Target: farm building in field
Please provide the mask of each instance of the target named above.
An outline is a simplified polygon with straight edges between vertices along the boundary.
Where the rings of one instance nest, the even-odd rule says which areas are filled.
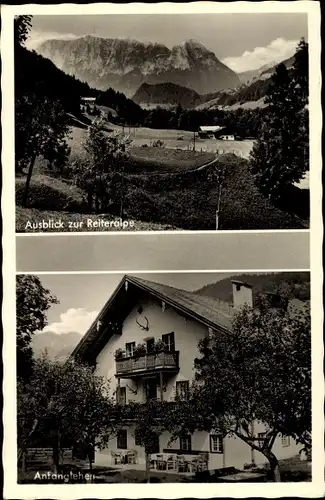
[[[235,140],[235,136],[232,134],[223,134],[218,137],[218,138],[222,140],[233,141]]]
[[[80,100],[81,100],[81,104],[85,105],[86,104],[95,104],[96,100],[96,97],[81,97]]]
[[[203,139],[206,138],[211,138],[215,137],[217,137],[215,136],[225,128],[221,126],[200,126],[199,129],[198,133],[199,137]]]
[[[246,304],[253,306],[253,287],[240,281],[232,281],[233,299],[232,304],[184,290],[131,276],[124,276],[90,328],[71,355],[93,365],[99,375],[112,380],[111,390],[116,394],[118,404],[125,405],[134,402],[145,404],[153,400],[173,402],[176,397],[186,400],[193,374],[195,358],[199,356],[198,341],[209,337],[212,331],[231,331],[233,315]],[[192,434],[182,435],[170,444],[170,434],[164,430],[156,439],[151,457],[162,457],[177,474],[187,466],[187,472],[193,471],[198,463],[210,470],[226,467],[244,468],[244,464],[251,463],[261,464],[265,462],[265,456],[231,435],[215,432],[196,431]],[[95,461],[98,465],[135,464],[138,469],[145,469],[145,452],[134,430],[134,422],[131,417],[109,443],[107,448],[95,451]],[[299,447],[292,438],[278,435],[274,443],[273,451],[280,460],[299,454]],[[264,439],[266,428],[262,423],[256,422],[254,429],[256,439]],[[152,458],[152,467],[158,469],[156,459]],[[278,303],[272,303],[272,307],[279,307]]]

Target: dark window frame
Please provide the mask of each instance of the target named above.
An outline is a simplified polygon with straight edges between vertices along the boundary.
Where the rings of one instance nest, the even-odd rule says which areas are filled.
[[[182,401],[186,401],[188,399],[189,391],[189,380],[179,380],[181,381],[176,381],[176,395],[178,399]],[[187,386],[186,387],[185,390],[180,390],[182,384]]]
[[[186,453],[187,451],[191,452],[192,450],[192,436],[189,434],[187,434],[179,437],[179,442],[180,446],[179,447],[182,452]],[[189,442],[189,447],[187,448],[186,449],[183,445],[183,440],[187,440],[188,444]]]
[[[117,392],[117,403],[121,405],[125,405],[126,403],[126,387],[124,386],[120,387],[118,387]],[[123,393],[123,402],[121,402],[121,397]]]
[[[152,354],[154,351],[155,338],[153,337],[147,340],[146,341],[147,354]],[[151,349],[148,345],[149,342],[149,346],[151,342],[152,344]]]
[[[126,357],[132,357],[134,354],[134,350],[136,346],[136,342],[134,340],[133,342],[129,342],[125,344],[125,347]],[[126,346],[132,346],[132,349],[128,352],[128,347]],[[131,353],[130,355],[129,353],[130,351]]]
[[[117,449],[127,449],[127,430],[125,429],[120,429],[117,433]],[[122,446],[120,446],[121,444],[121,440],[122,442]],[[124,445],[125,442],[125,447]]]
[[[223,454],[224,452],[224,447],[223,438],[222,434],[214,433],[215,434],[210,434],[210,453],[219,454]],[[219,438],[221,445],[221,451],[215,450],[213,444],[213,438],[215,438],[215,437]]]
[[[163,334],[162,336],[162,340],[167,346],[168,344],[168,351],[171,352],[175,352],[175,333],[173,332],[168,332],[170,333]],[[171,342],[170,343],[164,339],[168,338],[169,336],[171,340]]]
[[[136,430],[134,435],[135,445],[136,446],[142,446],[142,442],[140,437],[140,443],[139,440],[139,433],[140,435],[139,431]]]

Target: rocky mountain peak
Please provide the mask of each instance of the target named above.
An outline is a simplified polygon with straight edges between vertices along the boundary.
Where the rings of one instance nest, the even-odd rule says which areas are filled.
[[[152,84],[169,82],[192,89],[201,94],[209,93],[217,90],[237,87],[239,80],[235,73],[219,61],[214,53],[206,48],[201,42],[193,39],[188,39],[170,49],[161,43],[153,42],[145,42],[123,38],[101,38],[90,34],[76,39],[66,40],[49,40],[40,45],[37,50],[42,55],[50,59],[61,69],[94,87],[104,90],[111,87],[129,96],[133,95],[143,82]]]

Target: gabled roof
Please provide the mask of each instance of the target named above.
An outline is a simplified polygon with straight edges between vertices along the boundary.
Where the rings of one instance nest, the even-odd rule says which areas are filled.
[[[79,356],[83,358],[92,358],[96,357],[109,340],[113,333],[114,323],[118,322],[122,323],[134,306],[139,296],[139,292],[144,291],[161,300],[173,307],[180,313],[187,317],[191,318],[209,327],[229,331],[231,330],[231,326],[233,313],[233,307],[226,302],[220,301],[204,296],[166,285],[126,275],[123,278],[97,317],[71,355],[73,357]]]
[[[225,128],[224,126],[219,126],[213,125],[215,126],[200,126],[200,131],[207,132],[216,132]]]

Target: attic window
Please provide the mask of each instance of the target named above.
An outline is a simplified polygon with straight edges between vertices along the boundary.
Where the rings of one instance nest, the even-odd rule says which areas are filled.
[[[166,306],[166,305],[164,301],[162,301],[162,310],[164,313]]]
[[[240,291],[241,287],[241,285],[240,284],[236,284],[236,291]]]
[[[137,312],[140,314],[142,314],[143,310],[142,306],[139,307]]]
[[[129,290],[128,289],[128,283],[129,282],[125,281],[125,291]]]

